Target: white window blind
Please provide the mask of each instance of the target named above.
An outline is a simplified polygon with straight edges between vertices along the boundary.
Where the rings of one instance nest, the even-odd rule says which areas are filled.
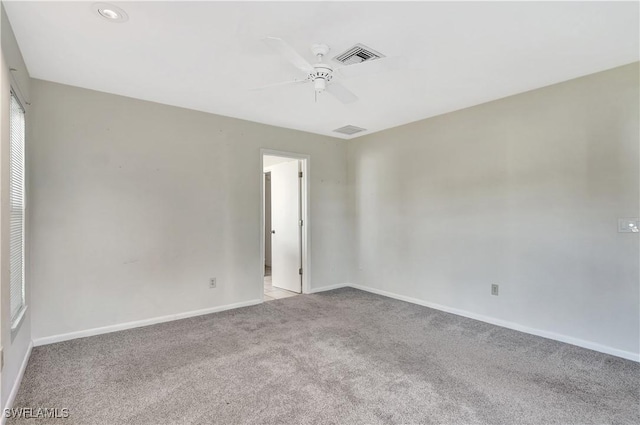
[[[25,112],[14,93],[11,93],[10,116],[10,162],[9,166],[10,178],[9,196],[10,220],[10,243],[9,247],[10,267],[9,273],[10,281],[10,307],[12,324],[19,318],[25,305],[24,268],[25,203]]]

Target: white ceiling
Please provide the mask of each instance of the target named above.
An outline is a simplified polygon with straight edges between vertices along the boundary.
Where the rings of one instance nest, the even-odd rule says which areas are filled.
[[[31,77],[300,130],[345,138],[331,130],[349,124],[369,129],[366,134],[637,61],[639,48],[638,3],[586,2],[487,3],[433,2],[319,2],[111,2],[127,11],[130,21],[120,24],[104,21],[91,10],[91,2],[4,2]],[[265,35],[283,38],[312,62],[309,45],[320,42],[331,46],[330,58],[360,42],[388,56],[403,57],[406,66],[390,72],[342,80],[361,100],[345,106],[325,93],[315,104],[311,85],[298,85],[256,92],[247,89],[300,76],[297,70],[268,48],[261,40]]]

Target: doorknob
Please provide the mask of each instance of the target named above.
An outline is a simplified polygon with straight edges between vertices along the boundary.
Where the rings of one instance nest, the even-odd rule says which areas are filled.
[[[276,233],[275,230],[272,230],[271,233],[274,234]]]

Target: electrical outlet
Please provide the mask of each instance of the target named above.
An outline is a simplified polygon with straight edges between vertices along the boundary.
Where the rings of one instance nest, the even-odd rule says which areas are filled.
[[[214,278],[210,278],[209,284],[209,288],[211,289],[216,288],[217,282],[215,276]]]
[[[492,284],[491,287],[491,295],[498,296],[499,294],[499,285],[495,284]]]

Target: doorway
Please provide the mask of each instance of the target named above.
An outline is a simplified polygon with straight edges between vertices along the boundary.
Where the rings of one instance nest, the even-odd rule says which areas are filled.
[[[291,297],[308,292],[308,245],[307,186],[308,156],[283,152],[262,150],[261,155],[262,179],[262,233],[261,248],[263,261],[261,267],[263,274],[262,289],[264,302]]]

